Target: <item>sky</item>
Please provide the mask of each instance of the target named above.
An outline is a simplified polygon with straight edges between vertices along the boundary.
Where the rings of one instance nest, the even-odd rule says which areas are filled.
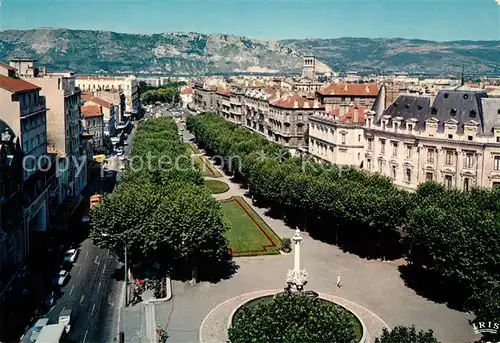
[[[329,38],[348,37],[389,38],[400,37],[442,41],[453,40],[500,40],[500,4],[493,0],[303,0],[124,0],[1,0],[0,29],[25,29],[41,27],[106,30],[130,33],[159,33],[169,31],[234,34],[258,39],[275,40],[293,38]]]

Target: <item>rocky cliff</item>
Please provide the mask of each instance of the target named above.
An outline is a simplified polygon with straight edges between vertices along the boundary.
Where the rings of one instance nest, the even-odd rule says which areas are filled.
[[[0,31],[0,60],[16,56],[34,57],[51,69],[68,69],[82,73],[107,72],[112,73],[127,72],[140,73],[189,74],[260,72],[295,72],[300,70],[303,54],[312,54],[337,71],[380,72],[397,71],[439,73],[458,73],[465,64],[468,73],[500,73],[500,41],[477,41],[437,42],[401,39],[374,39],[356,38],[262,41],[239,36],[219,34],[182,33],[174,32],[144,35],[97,31],[43,28],[32,30],[10,30]]]

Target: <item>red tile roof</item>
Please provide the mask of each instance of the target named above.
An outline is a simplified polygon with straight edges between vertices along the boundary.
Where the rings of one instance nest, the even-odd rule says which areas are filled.
[[[0,88],[2,88],[13,93],[17,93],[24,92],[40,90],[41,88],[31,83],[21,79],[13,78],[2,75],[0,75]]]
[[[108,109],[112,107],[113,105],[112,103],[107,101],[107,100],[97,97],[87,94],[83,94],[82,93],[81,98],[84,102],[92,102]]]
[[[270,105],[286,109],[324,109],[324,105],[317,103],[316,104],[312,101],[300,96],[296,95],[289,95],[276,100],[271,102]]]
[[[8,70],[16,70],[16,68],[11,66],[10,65],[0,61],[0,67],[1,67]]]
[[[378,94],[380,87],[375,84],[348,84],[350,83],[343,84],[339,84],[333,83],[323,88],[318,90],[317,93],[328,96],[346,96],[369,97],[374,97]]]
[[[193,88],[192,87],[189,87],[185,88],[181,90],[181,94],[190,95],[188,94],[193,94],[194,92]]]
[[[220,88],[216,90],[216,94],[226,96],[230,96],[231,94],[231,90],[222,88]]]
[[[365,119],[364,115],[365,111],[369,110],[371,108],[364,106],[350,106],[345,114],[341,114],[341,108],[336,108],[326,113],[329,114],[334,115],[336,119],[335,120],[336,122],[352,124],[363,124]],[[355,120],[356,113],[357,111],[357,120]]]
[[[101,110],[99,106],[95,105],[88,105],[86,106],[82,106],[81,109],[82,114],[84,118],[88,118],[93,117],[102,116]]]

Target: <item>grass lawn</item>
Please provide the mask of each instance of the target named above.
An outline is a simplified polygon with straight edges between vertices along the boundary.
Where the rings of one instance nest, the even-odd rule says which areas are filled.
[[[225,183],[221,181],[213,180],[204,180],[204,185],[209,189],[212,194],[218,194],[226,192],[229,188],[229,186]]]
[[[195,156],[194,159],[194,163],[199,167],[202,172],[203,176],[214,177],[221,177],[221,175],[218,171],[207,158],[201,155],[199,156]]]
[[[279,250],[281,246],[281,240],[274,232],[246,202],[242,197],[233,197],[229,199],[221,201],[222,210],[225,218],[229,224],[230,229],[226,234],[229,244],[229,249],[233,256],[248,256],[274,254],[279,254]]]

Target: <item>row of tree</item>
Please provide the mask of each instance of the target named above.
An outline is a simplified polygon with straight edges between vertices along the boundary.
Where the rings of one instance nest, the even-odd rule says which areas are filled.
[[[451,305],[474,311],[480,320],[496,321],[500,316],[500,190],[475,189],[466,193],[454,190],[446,190],[443,186],[433,183],[424,183],[414,194],[394,187],[390,179],[360,170],[315,163],[306,158],[292,157],[280,147],[264,138],[214,115],[205,114],[189,118],[188,127],[196,136],[198,143],[210,153],[219,156],[224,168],[247,187],[254,200],[261,203],[293,225],[301,227],[314,236],[333,243],[364,256],[397,258],[404,252],[410,265],[402,270],[406,281],[426,296],[444,301]]]
[[[181,100],[179,88],[175,87],[170,87],[166,88],[160,88],[148,90],[141,94],[141,102],[146,105],[155,103],[155,102],[159,101],[163,103],[168,103],[174,105],[180,104]]]
[[[226,240],[223,234],[227,230],[220,207],[204,187],[201,172],[193,166],[184,144],[179,139],[176,125],[171,118],[161,118],[145,120],[139,124],[133,140],[131,162],[143,161],[142,167],[135,166],[126,170],[122,180],[114,192],[104,197],[103,202],[91,211],[91,239],[100,246],[109,249],[118,256],[123,256],[124,244],[127,244],[129,259],[138,270],[150,270],[152,266],[163,273],[167,273],[175,277],[190,278],[193,271],[199,271],[198,277],[204,279],[212,277],[217,278],[220,272],[224,276],[232,266]]]

